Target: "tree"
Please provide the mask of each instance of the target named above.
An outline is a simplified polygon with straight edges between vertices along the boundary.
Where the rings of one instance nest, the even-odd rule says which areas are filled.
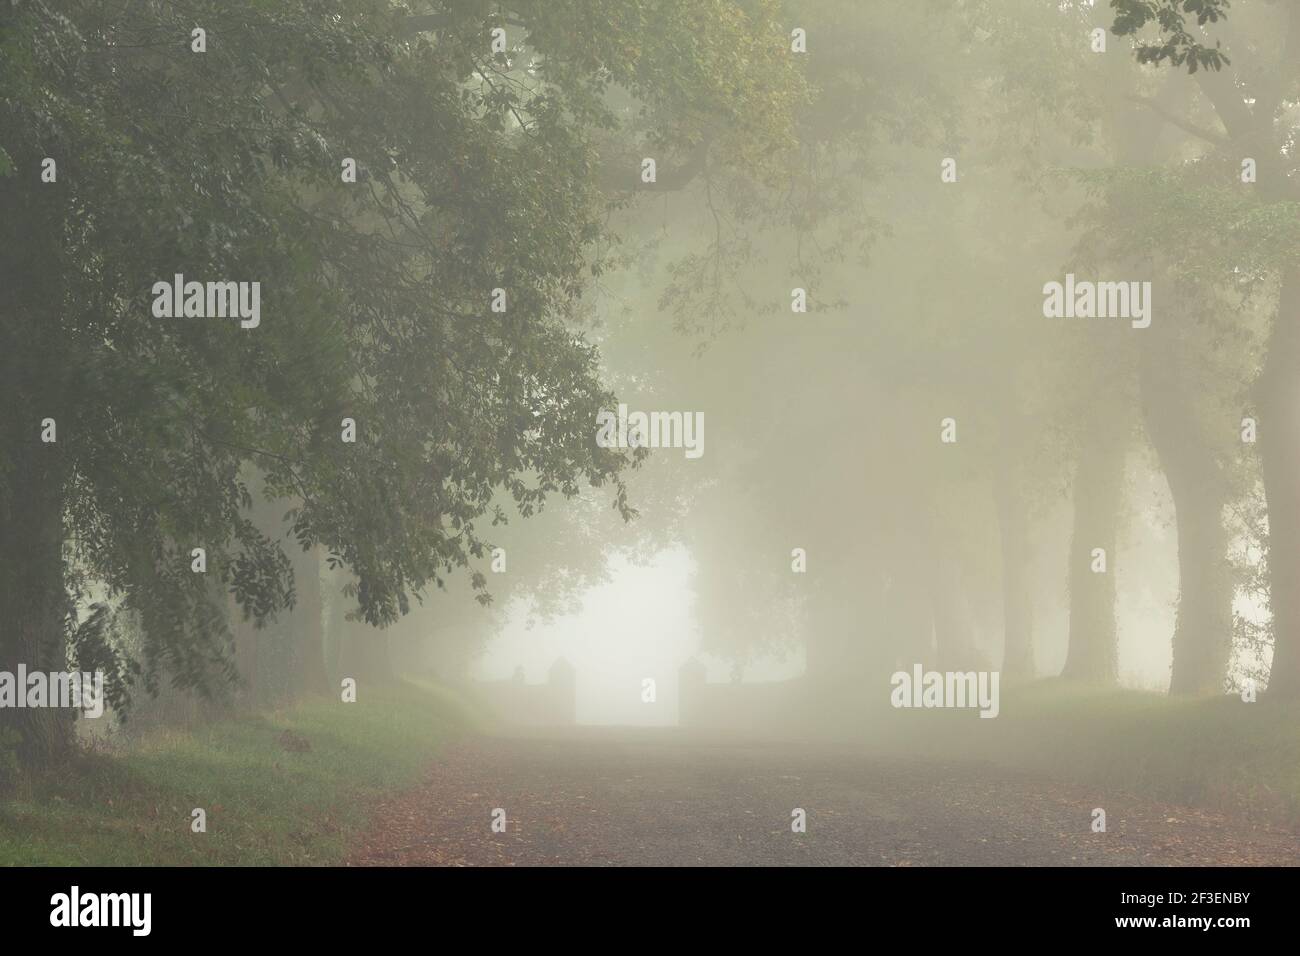
[[[181,686],[204,687],[231,674],[223,590],[258,621],[289,605],[294,590],[288,556],[243,514],[252,498],[240,472],[251,461],[264,475],[269,498],[294,499],[289,521],[298,545],[351,570],[358,613],[370,625],[387,625],[410,608],[410,597],[484,555],[478,522],[502,490],[524,516],[585,484],[612,488],[616,507],[631,516],[621,476],[632,456],[595,446],[592,422],[614,399],[599,379],[596,350],[570,325],[584,285],[606,266],[591,253],[609,243],[597,135],[637,134],[669,158],[691,154],[708,131],[743,159],[782,139],[790,120],[784,90],[798,84],[762,3],[750,14],[730,2],[521,3],[515,16],[488,2],[460,3],[423,15],[384,0],[105,5],[73,0],[9,5],[0,13],[0,280],[11,290],[0,335],[5,459],[0,476],[0,620],[0,666],[116,662],[99,629],[76,626],[88,579],[99,583],[142,625],[148,683],[165,673]],[[154,284],[182,273],[186,280],[260,282],[261,316],[256,328],[209,318],[160,319],[152,310]],[[491,30],[525,24],[530,52],[492,53]],[[22,728],[28,757],[56,755],[68,736]],[[737,57],[756,69],[739,85],[731,75]],[[57,442],[40,441],[45,418],[57,422]],[[192,571],[193,548],[205,549],[206,573]],[[57,164],[57,179],[42,182],[47,157]],[[625,92],[625,107],[612,102],[611,84]],[[355,159],[355,183],[340,173]]]
[[[1300,578],[1300,412],[1300,262],[1296,257],[1300,185],[1291,129],[1284,119],[1300,85],[1300,3],[1249,6],[1250,36],[1233,30],[1239,14],[1228,19],[1226,2],[1216,0],[1180,5],[1172,0],[1155,3],[1115,0],[1117,16],[1112,30],[1120,35],[1132,35],[1154,22],[1161,35],[1136,49],[1139,62],[1185,64],[1198,104],[1208,105],[1218,126],[1201,124],[1148,99],[1143,103],[1158,116],[1214,148],[1203,165],[1217,172],[1219,188],[1200,186],[1203,208],[1191,211],[1184,203],[1166,202],[1171,217],[1161,223],[1169,234],[1178,234],[1178,218],[1202,235],[1213,229],[1215,255],[1198,255],[1197,275],[1231,287],[1247,277],[1276,284],[1276,310],[1253,395],[1258,414],[1258,446],[1268,513],[1268,561],[1274,652],[1270,691],[1285,698],[1300,695],[1300,599],[1292,583]],[[1229,46],[1242,49],[1235,62],[1222,52],[1220,39],[1211,50],[1192,37],[1182,14],[1195,12],[1198,26],[1214,24]],[[1228,184],[1243,182],[1251,188],[1228,190]],[[1245,63],[1247,56],[1265,66]],[[1248,164],[1252,177],[1243,178]]]

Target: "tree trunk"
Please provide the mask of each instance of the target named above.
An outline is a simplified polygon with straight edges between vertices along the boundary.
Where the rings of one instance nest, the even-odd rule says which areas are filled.
[[[61,488],[54,448],[40,444],[34,424],[27,416],[20,416],[29,433],[6,442],[10,451],[5,500],[0,509],[0,539],[4,547],[0,559],[0,670],[17,676],[20,663],[29,673],[67,670],[67,652],[64,627],[68,606],[63,575],[63,521]],[[43,766],[53,763],[70,749],[73,738],[73,711],[46,706],[42,708],[0,708],[0,730],[9,731],[10,741],[0,740],[0,751],[13,743],[24,762]],[[25,694],[27,687],[16,686],[17,694]]]
[[[31,671],[63,671],[68,666],[64,625],[70,609],[64,574],[64,484],[68,466],[64,448],[76,436],[64,380],[68,359],[59,306],[64,291],[60,282],[63,228],[68,206],[54,187],[29,186],[16,177],[0,191],[0,360],[0,620],[0,669],[16,675],[19,663]],[[11,746],[25,762],[49,765],[69,749],[73,739],[71,710],[48,708],[0,708],[0,759]],[[39,155],[13,156],[27,177],[39,164]],[[53,418],[56,441],[42,442],[42,421]]]
[[[1144,338],[1140,369],[1141,398],[1149,436],[1167,480],[1175,508],[1178,539],[1179,595],[1173,645],[1170,694],[1222,693],[1231,651],[1233,585],[1228,558],[1228,536],[1221,515],[1229,493],[1211,447],[1197,420],[1192,398],[1184,384],[1183,364],[1177,344],[1161,331]]]
[[[1104,415],[1091,426],[1080,451],[1073,492],[1073,528],[1069,559],[1070,612],[1067,660],[1061,676],[1107,686],[1117,682],[1117,643],[1115,597],[1115,556],[1124,479],[1127,427],[1118,415]],[[1093,550],[1105,549],[1106,571],[1095,573]]]
[[[1224,498],[1213,491],[1194,487],[1185,487],[1174,493],[1177,511],[1178,550],[1180,589],[1173,644],[1173,655],[1170,694],[1217,694],[1223,691],[1231,651],[1233,586],[1227,559],[1228,538],[1220,517]],[[1179,481],[1196,481],[1189,475]],[[1171,490],[1176,482],[1170,478]],[[1172,469],[1166,464],[1166,475]]]
[[[296,692],[313,695],[326,693],[329,689],[328,675],[325,668],[323,619],[324,611],[320,581],[320,570],[317,549],[294,552],[293,558],[297,602],[289,619],[295,638],[294,669],[294,688]]]
[[[1032,640],[1032,588],[1028,572],[1029,544],[1027,500],[1014,466],[1000,468],[995,491],[1000,536],[1004,639],[1004,650],[1001,671],[1005,679],[1031,679],[1035,674],[1034,654]]]
[[[1257,385],[1258,443],[1267,503],[1269,534],[1270,605],[1275,646],[1268,691],[1271,697],[1300,698],[1300,268],[1292,267],[1284,275],[1277,313],[1264,367]]]

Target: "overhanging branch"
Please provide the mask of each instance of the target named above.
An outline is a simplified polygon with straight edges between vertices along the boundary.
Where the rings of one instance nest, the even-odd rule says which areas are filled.
[[[1213,130],[1201,127],[1182,118],[1166,109],[1153,99],[1131,94],[1128,99],[1133,102],[1148,108],[1167,122],[1197,137],[1217,145],[1226,145],[1230,139],[1225,135]]]

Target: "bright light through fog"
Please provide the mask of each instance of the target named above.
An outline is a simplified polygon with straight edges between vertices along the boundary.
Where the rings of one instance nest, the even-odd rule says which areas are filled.
[[[699,630],[693,616],[692,582],[695,566],[687,550],[677,548],[661,552],[647,564],[637,564],[618,554],[611,559],[611,581],[586,593],[579,613],[530,624],[527,605],[516,601],[509,607],[505,627],[490,643],[472,671],[479,680],[505,680],[522,666],[526,683],[543,683],[552,664],[561,656],[574,665],[577,686],[576,705],[578,723],[652,726],[677,724],[677,673],[683,663],[695,656],[705,664],[709,682],[730,680],[730,664],[698,654]],[[803,671],[802,654],[785,659],[757,661],[746,670],[746,681],[773,680],[796,676]],[[655,702],[643,702],[643,680],[654,679]]]

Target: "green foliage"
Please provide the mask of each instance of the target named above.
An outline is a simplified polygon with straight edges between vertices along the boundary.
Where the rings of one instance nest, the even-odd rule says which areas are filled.
[[[6,5],[0,13],[0,148],[14,172],[0,190],[0,266],[6,276],[37,275],[11,302],[0,344],[31,376],[4,386],[14,418],[6,444],[32,454],[32,421],[55,416],[73,563],[143,627],[146,681],[166,671],[182,686],[206,687],[213,675],[230,676],[225,593],[259,622],[294,602],[290,568],[283,550],[248,519],[247,465],[262,473],[269,497],[284,499],[298,546],[321,546],[356,577],[352,593],[366,622],[385,626],[409,610],[412,599],[485,555],[480,519],[501,520],[504,497],[525,517],[588,486],[608,490],[621,516],[633,516],[622,475],[637,457],[594,445],[595,413],[616,401],[599,377],[597,349],[573,328],[585,289],[602,267],[592,250],[614,243],[602,181],[634,181],[636,165],[612,171],[640,140],[669,155],[688,154],[707,138],[740,163],[787,142],[798,85],[764,2],[746,10],[730,2],[525,3],[507,20],[486,0],[423,15],[386,0],[137,2],[121,8],[68,0]],[[150,287],[178,272],[190,279],[260,281],[265,319],[255,331],[229,321],[152,319]],[[513,34],[510,55],[489,54],[489,29],[504,22]],[[59,160],[57,184],[38,182],[42,157]],[[208,576],[190,572],[189,550],[206,547]],[[340,183],[341,158],[357,159],[359,182]],[[343,416],[357,421],[357,443],[338,440]],[[207,30],[207,53],[190,52],[193,26]],[[507,313],[489,311],[492,289],[506,289]]]
[[[1216,41],[1213,48],[1204,46],[1188,30],[1187,15],[1195,15],[1197,28],[1215,23],[1226,17],[1231,0],[1111,0],[1111,6],[1117,11],[1111,31],[1120,36],[1133,35],[1154,21],[1162,34],[1156,43],[1142,43],[1137,48],[1138,62],[1159,65],[1167,59],[1174,67],[1185,65],[1189,73],[1194,74],[1201,68],[1217,71],[1232,62],[1222,52],[1220,43]]]
[[[1092,261],[1105,258],[1120,262],[1160,249],[1160,257],[1185,281],[1203,280],[1224,283],[1243,291],[1268,277],[1275,276],[1300,258],[1300,201],[1269,201],[1247,186],[1231,183],[1235,168],[1219,161],[1173,168],[1161,167],[1078,171],[1072,174],[1087,188],[1089,199],[1076,216],[1087,227],[1081,242]],[[1170,236],[1195,237],[1195,241],[1168,242]]]

